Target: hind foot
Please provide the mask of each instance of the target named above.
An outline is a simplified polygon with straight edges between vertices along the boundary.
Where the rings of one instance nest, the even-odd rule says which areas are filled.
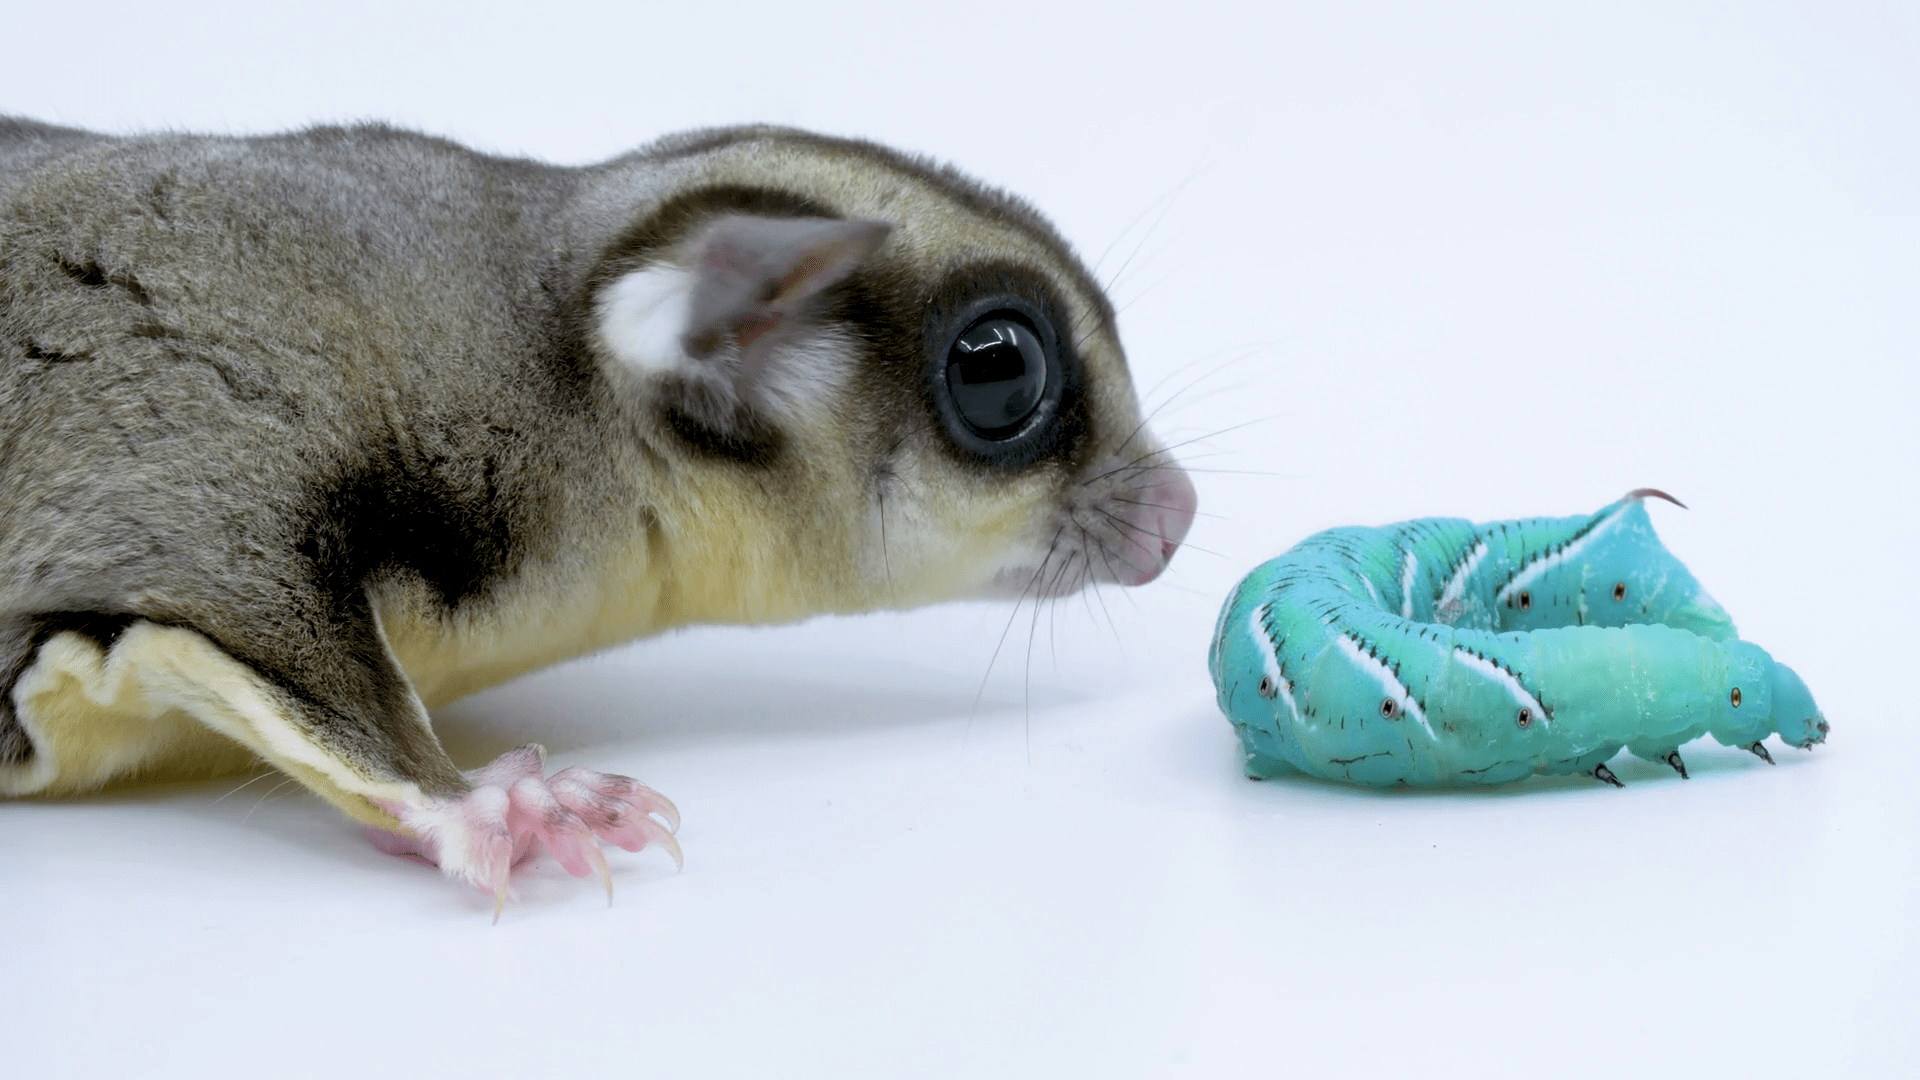
[[[574,767],[544,777],[544,748],[531,743],[465,775],[474,787],[464,796],[452,799],[424,799],[417,803],[381,803],[412,835],[370,829],[369,834],[377,848],[389,854],[418,856],[439,866],[448,876],[468,882],[495,896],[495,920],[505,902],[510,873],[545,847],[568,873],[580,878],[596,872],[612,897],[611,879],[599,845],[604,840],[632,852],[652,844],[664,848],[680,866],[683,855],[672,833],[679,827],[679,812],[667,798],[631,778]]]

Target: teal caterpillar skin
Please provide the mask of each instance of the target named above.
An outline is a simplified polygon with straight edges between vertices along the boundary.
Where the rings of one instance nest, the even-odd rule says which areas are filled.
[[[1317,534],[1246,576],[1222,609],[1208,659],[1220,704],[1240,735],[1248,775],[1259,778],[1301,773],[1369,785],[1448,786],[1510,782],[1532,775],[1585,773],[1619,785],[1606,763],[1623,748],[1686,773],[1679,746],[1704,734],[1772,761],[1763,741],[1772,733],[1803,749],[1824,741],[1829,727],[1800,677],[1755,645],[1738,639],[1733,621],[1655,536],[1643,499],[1665,493],[1642,488],[1588,517],[1527,519],[1478,525],[1458,519],[1423,519],[1377,528],[1339,528]]]

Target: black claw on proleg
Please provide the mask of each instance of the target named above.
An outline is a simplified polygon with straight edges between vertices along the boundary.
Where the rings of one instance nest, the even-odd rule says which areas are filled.
[[[1770,765],[1776,764],[1767,749],[1762,742],[1757,741],[1749,746],[1749,750]]]
[[[1596,779],[1609,784],[1622,789],[1624,785],[1604,763],[1595,767],[1592,774]]]
[[[1677,750],[1666,756],[1665,761],[1681,775],[1683,779],[1690,779],[1686,765]]]

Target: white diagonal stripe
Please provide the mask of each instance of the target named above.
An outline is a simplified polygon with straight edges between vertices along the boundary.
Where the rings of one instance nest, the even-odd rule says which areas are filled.
[[[1515,676],[1494,662],[1460,648],[1456,648],[1452,656],[1457,662],[1494,680],[1506,689],[1517,704],[1530,710],[1544,721],[1548,719],[1546,709],[1540,701],[1528,692]]]
[[[1466,559],[1446,583],[1436,609],[1436,614],[1443,622],[1457,616],[1467,581],[1490,550],[1487,541],[1483,538],[1478,540]]]
[[[1614,514],[1559,550],[1537,558],[1524,567],[1505,585],[1496,593],[1496,603],[1505,603],[1512,594],[1526,587],[1549,570],[1574,558],[1598,537],[1612,528],[1623,518],[1625,509],[1634,504],[1630,501],[1623,504]]]
[[[1379,682],[1388,699],[1393,700],[1400,709],[1420,724],[1430,737],[1437,741],[1437,736],[1429,724],[1422,709],[1413,699],[1409,691],[1397,678],[1388,666],[1366,652],[1349,636],[1342,634],[1335,639],[1336,644],[1360,667]]]
[[[1265,619],[1268,614],[1268,605],[1259,605],[1253,610],[1250,629],[1254,638],[1263,647],[1259,650],[1267,676],[1272,682],[1280,699],[1285,703],[1296,726],[1301,725],[1301,719],[1295,699],[1291,692],[1293,684],[1283,677],[1274,644],[1265,629]]]

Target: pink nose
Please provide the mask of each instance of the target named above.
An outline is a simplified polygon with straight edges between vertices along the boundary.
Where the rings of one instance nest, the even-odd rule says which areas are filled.
[[[1197,493],[1187,473],[1175,463],[1153,470],[1154,483],[1137,493],[1137,504],[1129,508],[1138,513],[1134,518],[1143,540],[1149,535],[1158,537],[1160,550],[1149,557],[1128,560],[1130,565],[1119,570],[1124,584],[1135,585],[1151,582],[1163,572],[1191,528],[1197,507]]]

